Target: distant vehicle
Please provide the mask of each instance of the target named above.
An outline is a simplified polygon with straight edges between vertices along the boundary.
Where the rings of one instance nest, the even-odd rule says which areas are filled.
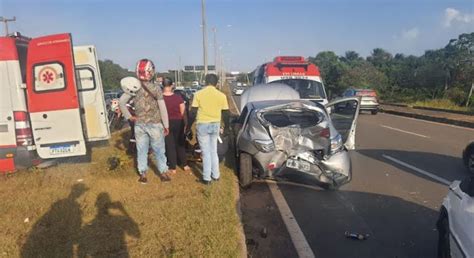
[[[235,87],[233,91],[234,95],[238,96],[242,95],[245,89],[241,87]]]
[[[198,81],[193,81],[192,84],[193,87],[196,87],[200,85]]]
[[[467,145],[463,152],[462,156],[463,160],[465,166],[469,172],[474,173],[474,142],[471,142],[471,143]]]
[[[474,257],[474,176],[471,176],[461,181],[455,181],[450,185],[448,193],[443,202],[440,212],[439,218],[437,222],[437,227],[439,236],[438,241],[438,257]]]
[[[361,97],[360,110],[363,111],[370,111],[373,116],[377,114],[379,109],[379,105],[377,97],[377,92],[376,94],[375,90],[369,89],[357,89],[351,88],[347,90],[342,94],[342,97]]]
[[[358,114],[358,98],[351,98],[339,100],[326,106],[306,100],[290,99],[291,95],[278,93],[295,91],[288,86],[283,84],[261,85],[252,87],[244,93],[249,97],[240,104],[244,104],[240,117],[233,122],[233,131],[235,135],[236,152],[239,162],[239,180],[242,187],[251,184],[253,177],[270,178],[277,178],[312,185],[319,185],[326,189],[335,189],[351,181],[351,163],[348,151],[355,148],[355,133]],[[325,109],[330,108],[334,109],[334,105],[346,102],[350,103],[347,109],[334,111],[329,114]],[[267,96],[272,95],[273,99]],[[275,90],[276,94],[271,94]]]
[[[240,87],[242,86],[242,83],[241,82],[237,82],[237,86]]]
[[[309,100],[320,103],[324,105],[328,103],[328,101],[324,86],[320,73],[319,68],[315,65],[309,62],[302,56],[276,56],[273,61],[260,65],[254,72],[254,79],[253,84],[256,85],[266,83],[273,83],[275,82],[287,84],[296,90],[300,94],[300,98]]]
[[[73,46],[71,35],[67,33],[39,37],[31,39],[16,33],[10,36],[0,37],[0,172],[6,172],[39,164],[44,159],[86,155],[87,150],[86,143],[94,141],[106,140],[110,138],[105,102],[96,50],[94,46]]]

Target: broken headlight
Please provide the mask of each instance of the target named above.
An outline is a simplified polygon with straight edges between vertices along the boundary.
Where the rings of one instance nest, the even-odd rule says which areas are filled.
[[[343,144],[342,137],[340,134],[337,134],[335,137],[331,138],[331,140],[330,153],[333,154],[339,151],[343,148]]]
[[[272,140],[254,140],[253,142],[255,146],[259,151],[266,152],[266,153],[271,152],[275,150],[275,146]]]

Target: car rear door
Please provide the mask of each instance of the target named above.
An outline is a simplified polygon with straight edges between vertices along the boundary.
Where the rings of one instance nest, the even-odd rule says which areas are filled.
[[[29,44],[29,48],[27,56],[27,99],[34,139],[38,154],[42,158],[52,158],[85,155],[86,149],[81,120],[79,100],[76,81],[71,34],[56,34],[32,39]]]
[[[355,149],[355,137],[357,121],[360,108],[360,98],[356,97],[349,97],[336,100],[331,102],[326,105],[332,123],[335,129],[341,134],[344,144],[347,149],[351,150]]]
[[[86,138],[86,141],[95,141],[106,140],[110,138],[110,133],[108,125],[105,99],[100,74],[95,46],[79,46],[74,48],[74,54],[77,82],[81,111],[84,127],[84,134]]]

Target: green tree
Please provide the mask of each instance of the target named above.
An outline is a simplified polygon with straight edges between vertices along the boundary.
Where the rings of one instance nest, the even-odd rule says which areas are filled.
[[[99,60],[99,65],[102,82],[104,89],[119,89],[120,87],[120,80],[125,77],[128,76],[134,76],[134,72],[131,72],[110,60]]]
[[[326,89],[329,93],[329,95],[340,94],[346,88],[339,81],[345,69],[345,65],[341,62],[339,58],[334,52],[330,51],[319,52],[315,57],[309,57],[308,60],[318,66],[320,70],[321,75],[325,82]]]

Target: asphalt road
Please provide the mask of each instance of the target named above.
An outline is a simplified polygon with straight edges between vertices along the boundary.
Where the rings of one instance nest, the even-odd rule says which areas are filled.
[[[384,114],[373,115],[362,113],[359,117],[356,138],[356,150],[351,153],[353,172],[353,180],[338,191],[325,191],[321,189],[279,184],[282,193],[302,231],[316,257],[436,257],[437,233],[435,225],[441,203],[448,190],[446,183],[469,176],[462,165],[461,153],[466,144],[474,138],[474,130],[461,128]],[[343,235],[345,231],[370,234],[369,239],[363,241],[348,239]],[[239,97],[235,101],[239,106]]]

